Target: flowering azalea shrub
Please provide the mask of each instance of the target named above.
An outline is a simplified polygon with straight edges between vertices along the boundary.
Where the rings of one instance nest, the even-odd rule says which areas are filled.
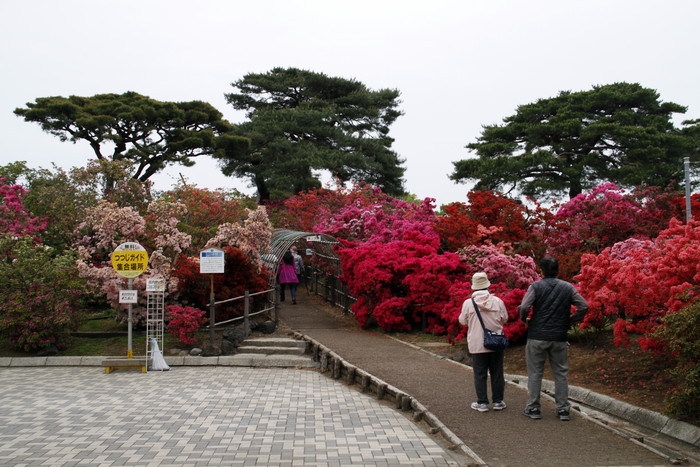
[[[35,241],[39,241],[39,237],[43,231],[47,228],[46,220],[33,216],[28,212],[23,203],[23,198],[27,195],[27,191],[20,185],[10,185],[4,184],[4,178],[0,178],[0,233],[5,233],[17,236],[31,236]]]
[[[426,235],[437,237],[432,225],[435,217],[434,210],[434,199],[427,198],[419,204],[406,202],[395,198],[387,197],[382,203],[370,198],[358,198],[352,203],[345,206],[314,226],[313,231],[333,236],[337,238],[357,243],[380,243],[404,238],[406,234],[418,231]]]
[[[226,191],[222,189],[211,190],[198,188],[192,185],[180,184],[164,194],[165,199],[182,203],[186,208],[182,215],[178,216],[179,223],[177,228],[191,236],[191,248],[188,254],[197,254],[211,238],[215,236],[219,226],[228,223],[242,223],[247,216],[246,208],[254,208],[255,201],[244,197],[235,191]]]
[[[609,321],[614,322],[615,342],[619,345],[631,343],[630,334],[639,334],[638,342],[644,348],[659,351],[663,350],[663,344],[651,333],[661,325],[666,314],[678,311],[700,294],[700,242],[700,224],[696,222],[685,225],[674,219],[667,228],[653,241],[630,240],[614,247],[604,249],[599,255],[583,255],[581,272],[577,277],[579,290],[589,303],[590,308],[581,327],[600,326]]]
[[[53,250],[42,245],[35,245],[30,237],[16,237],[5,234],[0,236],[0,316],[0,332],[17,349],[25,351],[38,350],[53,345],[60,349],[66,347],[71,332],[76,330],[84,317],[83,306],[81,297],[84,292],[84,282],[78,278],[75,268],[75,257],[73,253],[55,254]]]
[[[83,316],[76,305],[80,302],[80,296],[81,290],[65,290],[57,294],[55,288],[45,283],[34,284],[32,289],[23,292],[19,291],[6,292],[2,294],[2,303],[0,303],[0,331],[16,349],[27,351],[33,351],[42,349],[53,345],[60,349],[66,348],[71,332],[77,330]]]
[[[582,193],[558,207],[556,214],[548,219],[548,234],[545,239],[549,251],[560,258],[560,276],[568,280],[579,271],[581,256],[588,253],[600,253],[603,249],[630,238],[653,239],[668,226],[669,221],[680,213],[676,206],[677,193],[668,190],[662,191],[655,188],[638,188],[629,193],[612,183],[604,183],[586,193]]]
[[[196,342],[196,335],[199,330],[208,320],[205,311],[196,308],[171,305],[167,307],[166,318],[168,322],[167,326],[167,330],[182,342],[188,345],[194,345]]]
[[[118,311],[118,318],[121,322],[127,319],[128,305],[119,303],[119,291],[126,288],[127,280],[116,272],[111,266],[111,254],[120,243],[134,241],[151,250],[149,254],[149,268],[144,274],[132,279],[132,288],[139,291],[138,304],[132,307],[133,322],[138,326],[144,326],[147,318],[147,298],[145,291],[147,278],[162,278],[166,280],[166,300],[169,296],[177,297],[178,283],[172,272],[174,262],[189,245],[190,237],[177,229],[177,218],[185,209],[183,205],[162,200],[149,203],[147,217],[141,216],[135,209],[128,207],[119,207],[114,203],[102,200],[93,208],[87,210],[83,221],[79,227],[79,236],[76,242],[78,257],[77,265],[80,276],[86,279],[90,287],[99,295],[104,297],[113,309]]]
[[[225,256],[224,274],[200,274],[199,256],[183,256],[179,258],[173,275],[179,281],[180,289],[178,301],[193,307],[209,309],[212,278],[215,294],[215,300],[220,301],[243,296],[246,291],[253,293],[269,289],[268,276],[266,270],[260,270],[257,264],[251,261],[250,257],[237,248],[227,246],[223,248]],[[216,306],[216,322],[223,321],[243,315],[244,307],[243,299]],[[265,301],[264,295],[253,297],[253,303],[256,307]]]
[[[353,182],[349,188],[337,178],[323,188],[313,189],[293,196],[285,200],[283,204],[275,209],[273,214],[276,226],[287,229],[308,232],[316,232],[315,227],[325,228],[328,223],[340,211],[351,206],[359,206],[382,205],[394,199],[377,188],[362,182]],[[339,233],[338,237],[346,238]]]
[[[425,313],[426,332],[445,333],[448,324],[439,313],[449,298],[447,291],[456,277],[464,274],[464,264],[455,253],[438,254],[439,241],[436,235],[429,236],[416,232],[401,239],[386,243],[367,243],[357,246],[351,245],[338,249],[341,257],[342,278],[347,284],[352,294],[358,298],[352,308],[359,324],[364,327],[377,325],[386,331],[409,331],[421,325]]]
[[[241,223],[228,222],[219,226],[215,236],[206,243],[205,248],[212,248],[210,247],[222,248],[226,246],[234,247],[247,256],[251,263],[255,265],[258,273],[262,272],[263,264],[262,255],[269,253],[270,243],[272,232],[272,228],[266,210],[265,206],[260,206],[255,210],[246,209],[247,215],[246,219]]]
[[[673,388],[666,398],[665,403],[665,410],[668,414],[696,424],[700,422],[700,358],[700,300],[696,299],[689,305],[676,312],[668,313],[663,319],[663,325],[656,328],[652,336],[664,344],[664,349],[676,358],[676,366],[670,373],[682,382],[678,387]]]
[[[495,246],[491,245],[473,246],[460,249],[457,254],[468,263],[467,271],[470,275],[476,272],[485,272],[492,283],[500,282],[510,289],[526,289],[533,282],[540,279],[533,258],[507,252],[509,245],[502,244]]]
[[[460,248],[485,242],[494,243],[506,242],[508,243],[525,241],[531,233],[526,216],[526,210],[523,205],[502,195],[489,191],[472,191],[467,194],[469,204],[453,203],[443,206],[444,215],[437,217],[435,227],[442,241],[443,248],[449,251],[455,251]]]

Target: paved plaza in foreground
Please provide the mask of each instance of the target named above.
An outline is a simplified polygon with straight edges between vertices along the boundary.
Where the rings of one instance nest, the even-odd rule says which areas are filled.
[[[99,367],[0,368],[0,466],[186,466],[190,465],[281,466],[454,466],[461,462],[414,422],[392,407],[315,371],[232,367],[174,367],[171,371],[142,373],[134,370],[119,370],[107,375]]]

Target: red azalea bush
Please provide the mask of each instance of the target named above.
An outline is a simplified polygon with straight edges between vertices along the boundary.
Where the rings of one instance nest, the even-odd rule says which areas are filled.
[[[437,254],[438,238],[415,232],[406,235],[404,239],[385,243],[364,244],[357,246],[349,244],[339,250],[341,258],[342,276],[352,294],[359,298],[352,308],[360,325],[364,327],[378,325],[386,331],[407,331],[415,328],[422,322],[423,312],[427,313],[427,332],[444,332],[446,324],[436,312],[442,308],[441,303],[450,298],[446,294],[451,282],[451,277],[464,273],[463,264],[457,255],[449,253],[442,255]]]
[[[664,345],[651,333],[661,325],[666,314],[677,312],[700,294],[700,241],[700,224],[696,222],[685,225],[674,219],[667,228],[652,242],[629,240],[621,245],[603,250],[599,255],[583,255],[581,272],[577,277],[579,290],[589,303],[590,309],[581,326],[601,326],[608,321],[614,321],[615,342],[619,345],[630,343],[629,333],[639,334],[638,342],[642,347],[657,351],[663,350]]]
[[[640,187],[629,193],[612,183],[604,183],[586,193],[582,193],[560,206],[555,215],[548,219],[548,233],[544,238],[549,251],[560,258],[560,277],[569,280],[580,270],[580,259],[584,254],[591,253],[597,254],[606,248],[630,238],[649,239],[654,238],[667,227],[671,218],[678,217],[679,212],[676,206],[677,193],[669,190],[663,191],[653,188]]]
[[[333,190],[329,187],[311,190],[294,195],[283,202],[282,206],[276,207],[270,217],[274,216],[276,225],[282,228],[305,232],[312,232],[315,225],[327,218],[351,202],[352,197],[376,196],[374,189],[364,184],[355,184],[351,190],[345,189],[337,179]]]
[[[193,254],[198,252],[216,233],[218,226],[230,222],[242,223],[247,216],[246,208],[255,208],[255,202],[251,199],[243,199],[238,192],[227,192],[221,189],[213,190],[201,189],[191,185],[182,184],[165,193],[165,198],[184,204],[186,210],[178,218],[179,222],[178,228],[192,237],[191,246],[187,253]]]
[[[237,248],[227,246],[223,248],[225,255],[225,274],[200,274],[199,257],[182,256],[176,264],[173,276],[181,281],[179,287],[181,291],[178,300],[191,306],[208,309],[211,291],[210,280],[213,275],[215,299],[217,301],[243,296],[246,291],[253,293],[265,290],[269,288],[267,272],[259,272],[257,265],[252,262],[250,258]],[[216,322],[222,321],[243,315],[243,299],[225,304],[216,306]],[[252,298],[255,304],[264,302],[264,296],[257,296]]]
[[[473,292],[469,281],[460,280],[453,283],[449,291],[450,298],[443,309],[442,313],[445,320],[449,322],[447,330],[447,337],[450,342],[456,342],[466,337],[468,330],[468,326],[462,326],[458,321],[464,301],[470,299]],[[490,292],[503,300],[508,312],[508,322],[504,325],[503,330],[508,339],[513,343],[522,340],[525,335],[527,328],[525,324],[519,319],[518,308],[525,294],[525,290],[519,289],[509,289],[505,284],[492,282]]]
[[[196,342],[196,335],[199,330],[209,319],[205,316],[206,312],[202,310],[190,307],[185,307],[172,305],[167,307],[167,315],[168,321],[167,330],[185,344],[193,346]]]
[[[516,201],[491,191],[472,191],[467,194],[469,203],[453,203],[443,206],[444,215],[436,218],[435,229],[440,236],[443,248],[449,251],[453,251],[466,246],[482,244],[485,240],[491,243],[509,242],[521,242],[527,239],[531,234],[524,206]]]

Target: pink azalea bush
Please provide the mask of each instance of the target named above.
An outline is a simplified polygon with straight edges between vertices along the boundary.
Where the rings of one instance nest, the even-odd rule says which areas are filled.
[[[126,318],[127,305],[119,303],[119,291],[127,287],[127,279],[118,274],[111,266],[111,253],[123,242],[134,241],[149,249],[149,268],[144,274],[132,279],[132,289],[140,291],[138,304],[132,307],[132,316],[135,324],[139,326],[144,325],[146,320],[146,283],[148,278],[162,278],[166,280],[166,296],[176,297],[178,289],[177,279],[172,275],[172,267],[177,258],[189,245],[190,237],[177,229],[177,215],[184,213],[184,206],[178,203],[158,201],[149,204],[147,217],[141,216],[134,208],[122,207],[107,201],[101,201],[93,208],[87,210],[85,218],[79,227],[80,234],[76,244],[78,255],[77,265],[80,276],[86,279],[90,287],[107,300],[111,307],[119,312],[118,318],[123,322]]]

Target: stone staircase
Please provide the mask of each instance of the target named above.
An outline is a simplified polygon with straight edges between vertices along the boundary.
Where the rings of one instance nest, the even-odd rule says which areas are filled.
[[[320,368],[320,363],[313,360],[310,355],[305,354],[306,350],[307,342],[291,338],[269,337],[271,338],[249,338],[242,342],[233,358],[237,361],[238,366],[269,367],[317,368]]]

